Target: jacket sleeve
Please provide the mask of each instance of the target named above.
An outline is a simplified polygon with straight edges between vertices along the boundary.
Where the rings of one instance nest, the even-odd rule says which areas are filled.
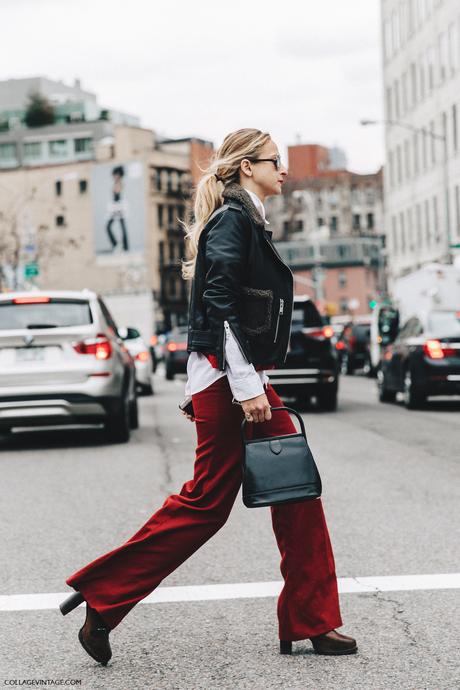
[[[247,264],[251,227],[240,212],[230,209],[222,213],[218,220],[207,233],[205,253],[206,265],[206,272],[202,297],[208,319],[214,332],[218,333],[217,353],[218,365],[221,371],[225,370],[225,340],[224,323],[226,319],[246,360],[250,363],[251,359],[249,344],[240,324],[238,305],[241,287]]]

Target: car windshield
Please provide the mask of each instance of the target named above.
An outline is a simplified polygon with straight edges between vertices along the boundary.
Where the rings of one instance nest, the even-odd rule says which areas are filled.
[[[49,302],[39,303],[0,303],[0,330],[66,327],[78,326],[92,324],[92,319],[89,304],[85,301],[74,301],[50,300]]]
[[[429,314],[427,324],[429,332],[435,335],[451,337],[454,336],[460,336],[460,311],[434,311]]]

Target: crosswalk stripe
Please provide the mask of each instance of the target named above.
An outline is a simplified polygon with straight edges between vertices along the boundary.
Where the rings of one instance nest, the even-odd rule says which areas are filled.
[[[235,599],[273,597],[279,596],[282,586],[282,581],[255,582],[167,587],[160,586],[139,603],[147,604]],[[450,573],[448,574],[434,574],[338,578],[339,592],[345,594],[393,591],[442,590],[460,588],[460,573]],[[30,610],[55,609],[73,590],[62,593],[41,593],[0,595],[0,612]]]

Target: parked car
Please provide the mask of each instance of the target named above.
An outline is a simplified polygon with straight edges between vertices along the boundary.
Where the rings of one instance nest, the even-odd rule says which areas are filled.
[[[313,302],[306,296],[295,296],[294,302],[289,349],[283,366],[268,372],[270,381],[280,396],[295,396],[299,402],[307,400],[315,396],[321,409],[333,411],[337,406],[339,371],[338,357],[331,341],[334,331],[331,325],[324,325],[322,318]]]
[[[377,379],[380,402],[389,402],[394,401],[398,392],[403,392],[405,405],[410,409],[422,406],[428,396],[445,395],[460,395],[460,311],[446,310],[435,310],[409,318],[402,327],[394,340],[382,349],[382,357]]]
[[[164,346],[164,358],[166,374],[166,379],[170,380],[174,379],[175,375],[179,373],[186,373],[188,356],[187,347],[188,328],[187,326],[175,328],[167,334]]]
[[[338,338],[335,345],[339,358],[341,373],[346,374],[354,374],[357,369],[362,369],[364,374],[369,375],[373,373],[370,354],[370,339],[371,321],[366,319],[350,322],[344,326],[342,332]]]
[[[152,377],[153,370],[151,354],[150,350],[145,343],[139,332],[136,328],[129,327],[119,327],[118,332],[125,344],[135,363],[136,381],[137,387],[140,393],[144,395],[153,395]]]
[[[95,292],[84,291],[50,291],[16,292],[0,294],[0,430],[8,432],[15,427],[31,427],[76,424],[104,424],[109,438],[114,442],[125,442],[129,440],[131,428],[138,428],[138,417],[134,362],[118,334],[116,325],[102,299]]]

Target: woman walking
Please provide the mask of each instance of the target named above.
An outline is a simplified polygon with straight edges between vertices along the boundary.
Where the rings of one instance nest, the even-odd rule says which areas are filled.
[[[183,263],[183,278],[193,280],[189,308],[188,359],[186,392],[194,405],[187,417],[196,424],[197,444],[193,479],[184,484],[179,494],[173,494],[125,544],[91,562],[65,581],[77,591],[60,606],[64,615],[85,600],[87,617],[78,637],[87,653],[104,666],[111,657],[109,634],[139,601],[152,592],[164,579],[222,527],[227,520],[241,484],[243,447],[239,431],[245,415],[248,438],[290,434],[296,431],[287,411],[271,412],[271,407],[283,405],[264,372],[284,362],[289,342],[293,300],[293,274],[276,251],[266,224],[263,202],[268,195],[280,194],[287,172],[281,162],[277,147],[268,134],[255,129],[242,129],[227,136],[196,190],[194,222],[187,232],[191,258]],[[310,639],[316,653],[334,655],[357,652],[356,640],[334,630],[342,625],[339,604],[334,559],[321,501],[317,500],[273,506],[271,512],[273,529],[281,555],[281,571],[285,582],[277,606],[281,653],[291,653],[292,641]]]

